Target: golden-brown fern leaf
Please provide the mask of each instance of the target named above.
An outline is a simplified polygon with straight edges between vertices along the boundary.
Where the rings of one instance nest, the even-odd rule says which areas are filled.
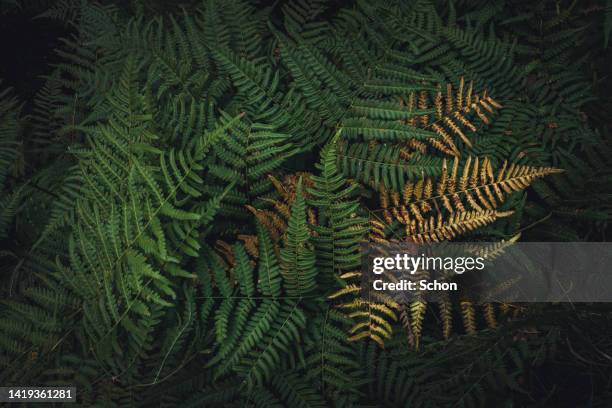
[[[410,320],[411,330],[414,337],[414,348],[418,349],[420,345],[420,341],[422,336],[423,322],[427,308],[427,301],[425,300],[424,293],[419,291],[415,293],[416,299],[410,303]],[[415,281],[426,280],[430,277],[429,271],[423,270],[419,270],[414,277]]]
[[[307,172],[298,172],[286,175],[285,175],[282,181],[277,179],[274,175],[268,175],[268,178],[280,195],[285,204],[290,207],[295,199],[298,180],[302,179],[303,193],[305,199],[310,198],[308,190],[313,187],[314,183],[311,178],[312,174]]]
[[[219,260],[221,261],[225,268],[229,270],[231,280],[236,279],[233,273],[233,269],[236,263],[233,247],[228,243],[222,240],[216,240],[214,247],[215,251],[220,255]],[[254,259],[249,259],[249,262],[253,268],[256,266],[256,262],[257,256],[254,256]],[[242,236],[238,236],[238,238],[243,237],[249,237],[244,235]],[[251,255],[249,250],[247,247],[247,252]],[[258,238],[254,235],[255,240]]]
[[[278,199],[264,198],[262,201],[272,204],[273,209],[259,209],[249,205],[245,205],[248,211],[252,213],[267,231],[270,235],[274,243],[278,243],[285,233],[288,225],[288,221],[290,217],[291,207],[295,199],[297,184],[301,176],[303,186],[306,187],[303,192],[304,198],[308,199],[310,196],[307,189],[312,187],[313,183],[310,173],[299,172],[292,174],[286,175],[282,181],[272,175],[268,175],[268,178],[282,198]],[[308,224],[317,225],[317,215],[313,208],[307,207]]]
[[[409,348],[415,348],[416,347],[414,332],[413,334],[410,314],[410,310],[406,304],[402,304],[400,312],[400,321],[406,333],[406,337]]]
[[[521,235],[520,232],[513,236],[508,239],[497,242],[489,243],[483,246],[483,243],[473,244],[467,244],[463,246],[464,250],[468,253],[472,254],[473,256],[485,258],[490,261],[495,259],[504,253],[508,247],[512,246],[516,242],[517,242]]]
[[[415,348],[419,348],[421,336],[422,336],[422,328],[423,322],[425,315],[427,304],[425,300],[414,300],[410,305],[411,324],[412,332],[414,336],[415,340]]]
[[[244,206],[255,216],[260,223],[269,233],[271,238],[274,242],[278,242],[280,240],[287,228],[287,222],[280,216],[275,212],[270,210],[264,209],[258,209],[249,205]]]
[[[424,90],[416,94],[412,91],[407,98],[400,98],[399,103],[401,107],[406,106],[408,112],[416,113],[405,119],[401,119],[400,122],[407,125],[432,130],[438,137],[428,138],[427,143],[433,148],[451,156],[459,157],[461,153],[455,140],[461,140],[467,147],[472,147],[472,143],[468,135],[468,131],[473,133],[478,131],[478,124],[473,120],[476,116],[480,122],[488,125],[491,121],[490,116],[503,107],[484,90],[481,95],[473,91],[473,81],[469,81],[465,93],[465,79],[461,77],[457,90],[453,90],[453,84],[447,83],[444,92],[441,86],[433,95]],[[410,157],[410,150],[404,150],[402,157],[406,159]],[[414,150],[422,151],[423,146],[420,146]],[[414,112],[415,106],[421,112]],[[433,115],[427,112],[433,109]],[[409,147],[413,141],[408,142]],[[423,141],[418,144],[423,145]]]
[[[469,82],[467,92],[464,97],[465,79],[461,77],[457,91],[453,90],[452,84],[447,84],[445,95],[440,88],[434,96],[435,120],[431,125],[427,119],[421,118],[420,123],[424,128],[431,128],[440,138],[427,140],[431,146],[443,152],[457,157],[461,154],[454,139],[459,139],[469,147],[473,147],[466,131],[477,132],[477,127],[472,118],[475,114],[485,125],[490,123],[490,115],[494,114],[496,110],[501,109],[501,105],[488,95],[486,89],[481,95],[473,93],[473,81]],[[421,93],[419,100],[419,108],[424,109],[428,106],[426,97]]]
[[[442,324],[442,332],[445,339],[449,339],[452,331],[452,304],[449,298],[447,293],[445,293],[443,298],[439,303],[439,312]]]
[[[242,241],[246,250],[249,255],[255,259],[259,259],[259,246],[258,237],[255,235],[238,234],[237,237],[240,241]]]
[[[384,222],[375,218],[371,218],[369,222],[370,226],[369,239],[369,241],[376,242],[381,244],[385,244],[389,242],[387,236],[386,230],[387,226]]]
[[[371,299],[365,299],[360,296],[361,287],[358,284],[350,283],[330,295],[328,299],[347,299],[344,303],[339,303],[336,307],[340,309],[356,322],[349,331],[348,341],[357,341],[364,338],[369,338],[376,342],[380,347],[384,347],[384,340],[391,338],[393,332],[392,323],[398,320],[398,313],[400,309],[400,305],[388,296],[381,294],[377,294]],[[354,271],[343,275],[342,278],[347,280],[356,279],[361,279],[361,271]]]
[[[349,284],[347,285],[328,296],[329,299],[333,299],[349,294],[353,294],[357,293],[361,291],[361,287],[355,284]]]
[[[400,200],[396,200],[392,204],[387,191],[381,189],[380,197],[381,207],[385,221],[390,224],[394,218],[406,226],[412,226],[419,222],[423,223],[428,213],[434,210],[439,214],[443,208],[450,214],[467,212],[468,209],[477,213],[485,213],[493,211],[505,200],[507,194],[524,189],[537,179],[548,175],[562,172],[563,170],[550,167],[538,167],[505,162],[501,166],[499,170],[495,172],[489,159],[484,159],[468,157],[465,162],[461,171],[459,171],[459,159],[455,158],[450,169],[446,161],[443,162],[441,174],[435,185],[432,179],[428,178],[422,179],[416,182],[407,182],[403,189],[401,203],[397,204]],[[437,221],[434,219],[427,219],[428,224]]]
[[[373,340],[383,349],[385,339],[390,339],[393,332],[391,321],[397,321],[397,315],[396,313],[399,309],[399,305],[390,299],[384,303],[363,300],[359,298],[358,306],[355,306],[354,302],[346,304],[341,304],[339,308],[346,308],[357,307],[357,309],[347,315],[356,321],[349,331],[348,341],[355,341],[367,337]]]
[[[463,323],[466,333],[471,334],[475,334],[477,329],[476,322],[476,317],[474,305],[472,301],[466,299],[460,300],[461,314],[463,319]]]
[[[500,306],[500,312],[504,315],[508,314],[512,307],[512,305],[508,303],[501,303]]]
[[[410,139],[406,142],[406,146],[400,149],[400,158],[407,160],[411,159],[415,154],[425,155],[427,151],[427,145],[423,142],[419,140],[415,139]]]
[[[497,322],[495,312],[495,308],[493,303],[486,303],[482,305],[484,314],[485,320],[489,328],[493,329],[497,328]]]
[[[460,235],[484,226],[493,222],[498,218],[510,215],[512,211],[501,212],[493,210],[485,210],[481,211],[466,211],[456,212],[452,214],[446,219],[440,214],[419,220],[415,220],[410,224],[406,226],[406,240],[412,242],[419,243],[440,242],[446,240],[451,240]]]
[[[488,289],[484,294],[483,299],[494,301],[498,301],[501,296],[507,297],[509,291],[523,278],[520,276],[516,276],[508,279],[504,281],[498,283],[494,286]],[[512,292],[509,293],[512,294]]]
[[[424,90],[420,92],[418,100],[418,108],[421,110],[427,110],[428,108],[428,98],[427,91]],[[424,115],[420,116],[420,123],[423,128],[427,127],[429,123],[429,116],[427,115]]]
[[[220,255],[220,258],[225,264],[228,268],[232,268],[235,263],[235,259],[233,251],[231,245],[226,242],[221,240],[217,240],[214,247],[215,251]]]
[[[406,106],[408,112],[413,112],[416,104],[416,96],[414,92],[411,92],[406,99],[400,98],[400,106]],[[417,126],[417,120],[420,120],[420,117],[417,115],[412,115],[403,121],[403,123],[412,126]]]

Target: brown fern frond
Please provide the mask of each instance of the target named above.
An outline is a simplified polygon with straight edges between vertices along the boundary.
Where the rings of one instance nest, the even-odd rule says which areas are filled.
[[[419,97],[418,104],[418,108],[422,110],[426,110],[428,107],[428,100],[427,91],[421,91]],[[429,115],[421,115],[420,118],[420,123],[423,128],[427,127],[429,123]]]
[[[560,173],[560,169],[548,167],[538,167],[504,163],[495,175],[490,160],[486,158],[482,160],[470,156],[466,160],[460,173],[459,170],[459,159],[455,157],[450,173],[446,161],[443,162],[441,174],[435,186],[433,180],[429,178],[419,180],[415,184],[411,182],[405,183],[402,193],[402,202],[399,206],[395,203],[390,204],[387,192],[381,192],[381,205],[385,221],[389,224],[396,218],[403,225],[411,225],[414,218],[419,222],[423,222],[429,212],[435,209],[444,209],[450,214],[471,210],[477,212],[493,211],[504,201],[507,194],[524,189],[537,179],[551,174]]]
[[[393,331],[392,327],[386,319],[376,314],[372,308],[368,310],[358,311],[350,313],[348,316],[353,319],[357,319],[359,322],[352,327],[349,332],[352,335],[348,337],[348,341],[355,341],[365,337],[368,337],[377,342],[382,347],[384,347],[384,339],[390,339]]]
[[[506,294],[507,297],[507,292],[519,282],[523,278],[520,276],[515,276],[504,281],[487,290],[483,297],[485,299],[494,300],[498,300],[501,296],[501,294]]]
[[[458,156],[459,154],[455,146],[455,148],[450,147],[438,139],[430,138],[426,140],[430,145],[441,152],[450,156]]]
[[[388,321],[375,314],[368,311],[356,311],[358,312],[353,312],[348,315],[351,318],[366,318],[366,321],[362,321],[356,324],[350,329],[350,333],[354,334],[363,329],[374,333],[379,334],[387,338],[390,338],[393,330],[391,326]]]
[[[486,102],[490,104],[497,109],[501,109],[503,106],[497,102],[492,98],[490,96],[486,96],[484,99]]]
[[[439,135],[441,139],[442,145],[449,150],[453,152],[452,156],[459,156],[460,153],[457,147],[449,133],[443,127],[436,123],[431,126],[435,133]]]
[[[275,243],[279,241],[285,233],[291,213],[291,207],[295,199],[298,180],[302,179],[302,183],[305,188],[303,194],[305,198],[310,198],[307,188],[314,186],[310,173],[299,172],[287,175],[281,181],[274,176],[270,174],[268,178],[282,199],[262,198],[262,201],[266,202],[272,205],[273,209],[259,209],[247,204],[245,206],[249,212],[251,212],[268,232]],[[317,215],[315,209],[307,207],[307,218],[310,225],[317,225]]]
[[[246,250],[249,255],[255,259],[258,259],[259,255],[259,248],[258,237],[255,235],[250,235],[240,234],[236,237],[242,241]]]
[[[440,301],[439,305],[439,309],[442,326],[442,332],[445,339],[449,339],[451,334],[452,328],[452,304],[448,297],[448,293],[444,293],[444,298]]]
[[[440,120],[443,116],[443,107],[442,94],[438,86],[438,90],[435,98],[434,103],[436,114],[436,119]]]
[[[231,245],[226,242],[218,239],[215,243],[215,251],[221,255],[221,258],[224,262],[229,268],[233,267],[235,264],[235,260],[233,252]]]
[[[394,321],[398,319],[395,311],[387,305],[383,303],[378,303],[364,300],[360,298],[355,298],[352,302],[340,304],[341,305],[336,306],[341,309],[361,309],[365,307],[379,312]]]
[[[406,147],[400,148],[400,158],[405,160],[409,160],[416,152],[422,155],[426,154],[427,150],[427,145],[423,142],[419,140],[415,139],[411,139],[406,143]]]
[[[278,242],[286,230],[287,226],[286,222],[280,216],[274,212],[269,210],[261,210],[256,208],[249,205],[244,205],[257,219],[268,232],[274,242]]]
[[[512,305],[508,303],[501,303],[500,306],[500,312],[504,315],[508,314],[512,309]]]
[[[432,216],[407,226],[407,241],[419,243],[438,242],[446,240],[451,240],[457,236],[484,226],[493,222],[498,218],[510,215],[512,211],[504,212],[487,210],[483,211],[470,211],[456,212],[450,216],[445,220],[442,215]]]
[[[472,107],[475,111],[478,117],[486,124],[490,124],[490,121],[488,117],[484,114],[480,108],[480,103],[474,103],[472,106]]]
[[[468,87],[468,89],[464,103],[464,109],[466,109],[466,112],[469,112],[471,108],[472,102],[473,85],[473,81],[470,81]]]
[[[401,148],[400,151],[400,158],[404,160],[408,160],[412,157],[413,153],[410,149],[405,148]]]
[[[387,189],[385,187],[384,182],[380,187],[380,192],[379,199],[380,197],[381,208],[385,209],[389,207],[389,197]]]
[[[476,318],[474,305],[472,301],[466,299],[460,300],[461,313],[463,321],[465,331],[469,334],[475,334],[477,330],[476,322]]]
[[[457,111],[461,111],[463,108],[463,94],[464,82],[464,78],[463,75],[460,79],[459,86],[458,88],[456,97]]]
[[[488,244],[484,246],[481,244],[469,244],[465,246],[465,251],[475,256],[480,257],[486,258],[490,261],[493,260],[504,253],[506,249],[514,244],[520,238],[521,234],[517,233],[509,239],[498,242]]]
[[[424,300],[417,300],[410,303],[410,320],[412,331],[415,341],[415,348],[419,348],[421,336],[422,336],[422,325],[425,315],[427,304]]]
[[[350,300],[337,304],[336,307],[346,313],[349,318],[355,320],[355,324],[351,328],[349,334],[348,341],[356,341],[363,338],[369,338],[375,341],[382,347],[384,347],[384,339],[390,338],[392,333],[392,323],[398,320],[397,316],[401,306],[395,301],[386,295],[378,293],[374,293],[371,299],[365,299],[359,295],[362,289],[361,286],[355,283],[348,283],[343,287],[327,297],[332,300],[348,297]],[[344,280],[355,280],[360,279],[362,275],[361,271],[354,271],[343,274],[340,278]]]
[[[536,167],[504,163],[496,175],[488,159],[481,160],[477,158],[468,157],[460,173],[459,168],[459,160],[455,159],[450,173],[447,163],[443,163],[441,175],[435,187],[432,179],[427,178],[405,183],[401,196],[396,192],[390,193],[382,186],[380,193],[380,199],[384,222],[377,220],[371,221],[371,237],[380,242],[386,239],[386,226],[396,220],[405,227],[407,239],[417,242],[434,242],[453,238],[458,235],[493,222],[497,218],[511,214],[495,211],[499,204],[503,202],[506,194],[526,188],[534,179],[562,171],[554,168]],[[441,214],[442,208],[447,211],[448,215]],[[435,210],[433,215],[428,214]]]
[[[489,328],[493,329],[497,328],[497,320],[496,320],[494,304],[490,303],[485,303],[484,305],[483,303],[483,308],[485,320]]]
[[[308,209],[307,207],[307,219],[309,224],[313,226],[316,226],[317,224],[317,217],[316,213],[314,209],[309,207]]]
[[[415,139],[410,139],[408,142],[408,146],[415,150],[416,151],[422,154],[425,154],[427,148],[425,143],[419,140]]]
[[[453,112],[454,108],[453,107],[453,101],[452,84],[448,83],[447,85],[446,104],[446,112],[447,114]]]
[[[435,121],[429,125],[429,120],[421,117],[421,126],[425,128],[429,127],[439,136],[438,140],[433,138],[428,140],[429,144],[434,148],[450,155],[459,156],[460,152],[452,138],[459,138],[467,147],[472,147],[472,143],[463,129],[476,132],[477,128],[468,117],[473,111],[485,125],[490,123],[490,119],[487,115],[491,115],[503,107],[484,91],[481,95],[473,93],[473,81],[469,82],[467,94],[464,99],[464,78],[462,77],[459,83],[458,90],[454,93],[452,84],[447,84],[445,96],[439,88],[434,97]],[[419,108],[423,109],[427,108],[427,98],[422,91],[419,98]]]
[[[452,131],[455,135],[459,136],[462,141],[469,147],[473,147],[471,142],[463,132],[459,126],[453,121],[453,119],[448,116],[444,118],[444,122]]]
[[[281,202],[280,200],[276,200],[267,198],[262,198],[262,201],[264,201],[269,203],[273,205],[279,215],[280,214],[287,221],[290,217],[291,208],[290,205],[285,202]]]
[[[348,294],[352,294],[357,293],[361,291],[361,287],[355,284],[348,284],[348,285],[340,289],[328,296],[329,299],[334,299]]]
[[[272,175],[270,174],[268,178],[275,188],[277,192],[281,195],[282,199],[288,202],[289,202],[291,198],[291,194],[290,193],[282,182]]]
[[[407,105],[408,112],[412,112],[414,110],[415,104],[415,94],[413,91],[409,96],[407,102],[406,107]],[[416,126],[416,122],[417,120],[416,116],[409,116],[411,117],[407,120],[407,124],[411,126]]]
[[[410,311],[406,304],[402,304],[400,312],[400,321],[406,333],[406,337],[409,348],[416,348],[415,337],[412,328],[410,315]]]
[[[455,119],[459,121],[462,125],[470,130],[471,131],[476,133],[477,129],[473,123],[465,117],[463,113],[459,111],[455,111],[452,115]]]
[[[345,280],[353,278],[358,278],[362,276],[362,272],[360,271],[354,271],[350,272],[346,272],[339,276],[341,279]]]
[[[276,177],[270,174],[268,178],[281,196],[284,203],[290,207],[295,199],[296,192],[298,181],[302,179],[303,192],[304,198],[308,199],[309,197],[308,190],[313,187],[312,174],[307,172],[296,172],[285,176],[282,181],[277,179]]]
[[[374,333],[366,331],[363,331],[355,335],[350,336],[346,339],[350,342],[354,342],[360,340],[364,338],[369,338],[373,340],[382,348],[384,348],[384,341],[382,337]]]

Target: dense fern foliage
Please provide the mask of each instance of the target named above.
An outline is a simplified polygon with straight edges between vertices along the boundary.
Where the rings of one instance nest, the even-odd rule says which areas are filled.
[[[34,98],[25,100],[4,81],[0,86],[0,385],[75,385],[82,406],[196,406],[277,407],[605,405],[610,399],[610,309],[605,306],[476,304],[468,299],[446,299],[437,304],[360,297],[362,242],[513,241],[606,241],[612,214],[609,75],[610,2],[530,1],[353,1],[342,4],[320,0],[283,1],[266,4],[245,0],[164,1],[2,1],[3,14],[30,13],[66,27],[70,35],[62,40]]]

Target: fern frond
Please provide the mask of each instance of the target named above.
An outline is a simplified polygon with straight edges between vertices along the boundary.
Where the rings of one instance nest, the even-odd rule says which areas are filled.
[[[460,301],[461,313],[463,321],[464,328],[467,334],[475,334],[477,329],[476,324],[476,318],[474,304],[470,300],[464,299]]]
[[[312,291],[316,288],[316,276],[318,271],[315,266],[315,257],[314,252],[309,241],[310,237],[310,232],[307,225],[305,201],[302,192],[302,180],[300,179],[297,185],[295,199],[291,208],[291,216],[288,223],[287,233],[281,251],[281,260],[282,274],[284,281],[284,286],[287,292],[291,296],[302,296]]]
[[[439,303],[439,307],[440,311],[439,311],[442,323],[442,331],[444,339],[449,339],[451,334],[452,328],[452,304],[448,298],[448,296],[444,296],[446,297]]]
[[[422,300],[418,300],[410,303],[410,309],[411,318],[410,322],[415,339],[415,348],[419,348],[421,336],[422,336],[422,327],[426,309],[427,303]]]
[[[445,161],[443,164],[440,178],[434,187],[432,179],[428,178],[415,183],[409,182],[405,184],[402,194],[402,203],[398,198],[390,205],[382,205],[389,202],[386,190],[381,190],[381,207],[386,219],[396,219],[404,225],[410,226],[425,222],[424,216],[435,209],[440,212],[444,209],[450,214],[471,210],[477,212],[491,212],[503,202],[507,194],[524,189],[537,179],[545,176],[562,172],[562,170],[548,167],[537,167],[514,164],[503,163],[500,169],[495,173],[490,161],[486,158],[480,163],[480,159],[467,157],[460,175],[459,168],[459,160],[455,157],[450,173]],[[439,224],[439,220],[431,217],[426,221],[428,226],[435,222]]]

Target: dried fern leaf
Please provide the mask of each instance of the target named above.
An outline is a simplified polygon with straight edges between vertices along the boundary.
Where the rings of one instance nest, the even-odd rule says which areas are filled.
[[[425,301],[421,300],[418,300],[411,302],[410,307],[411,326],[415,341],[415,346],[418,350],[419,346],[422,333],[422,326],[426,310],[427,305]]]
[[[475,312],[474,304],[470,300],[464,299],[460,301],[461,313],[463,321],[464,328],[467,334],[475,334],[477,330]]]

